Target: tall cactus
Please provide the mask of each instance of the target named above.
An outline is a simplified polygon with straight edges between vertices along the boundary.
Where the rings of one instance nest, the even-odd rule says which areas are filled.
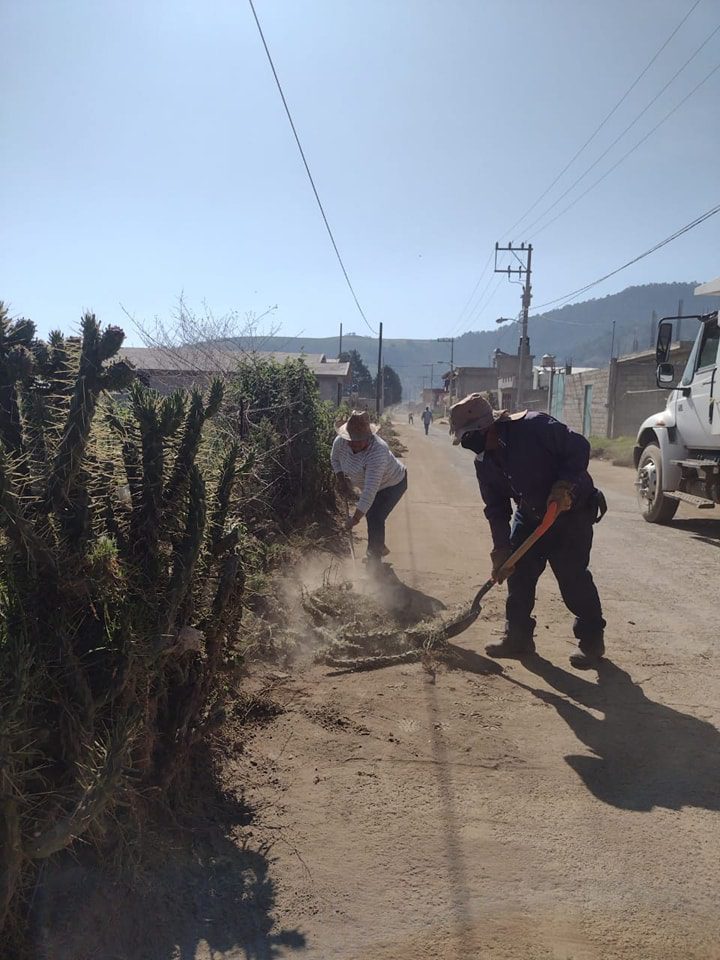
[[[200,391],[192,390],[189,410],[180,446],[172,472],[165,489],[164,498],[166,505],[171,505],[186,487],[189,480],[190,465],[195,461],[200,445],[203,429],[206,421],[214,417],[219,410],[224,396],[224,383],[218,379],[213,379],[206,404]]]
[[[72,842],[115,802],[128,766],[135,764],[135,775],[172,779],[206,719],[224,644],[237,628],[242,607],[243,567],[237,533],[232,527],[238,447],[233,445],[218,463],[215,449],[200,456],[208,421],[218,412],[223,399],[223,384],[213,382],[206,397],[178,392],[165,398],[135,382],[132,368],[116,358],[124,333],[114,326],[102,330],[93,314],[85,314],[80,344],[53,334],[46,345],[34,339],[34,328],[27,321],[12,323],[0,307],[0,587],[10,584],[17,598],[12,633],[42,677],[29,692],[14,673],[9,657],[0,657],[0,920],[29,864]],[[7,736],[2,720],[10,714],[5,690],[23,690],[17,723]],[[102,392],[113,390],[117,395],[105,417],[97,417]],[[207,485],[197,460],[212,460],[217,464]],[[10,632],[0,610],[0,653]],[[28,737],[36,736],[32,753],[27,752]]]
[[[109,326],[102,332],[94,314],[86,312],[82,321],[82,345],[79,368],[64,432],[54,458],[49,480],[49,496],[55,511],[62,517],[71,508],[70,499],[71,488],[83,461],[99,395],[102,390],[119,390],[129,386],[135,376],[131,367],[123,361],[117,361],[105,367],[105,362],[116,355],[124,339],[124,333],[119,327]]]
[[[135,557],[149,581],[155,581],[159,575],[159,548],[162,518],[162,499],[166,441],[181,428],[185,407],[185,395],[178,391],[165,398],[136,382],[131,389],[132,408],[139,428],[142,453],[142,470],[141,495],[133,508],[133,533]],[[133,471],[133,476],[127,478],[131,484],[137,479]]]
[[[35,335],[35,327],[32,322],[24,319],[11,321],[5,304],[0,301],[0,437],[7,452],[15,457],[24,453],[22,426],[18,396],[18,384],[30,379],[34,370],[34,360],[30,348]]]

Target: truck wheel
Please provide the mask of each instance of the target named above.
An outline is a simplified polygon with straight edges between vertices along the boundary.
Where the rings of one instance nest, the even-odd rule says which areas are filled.
[[[660,448],[653,444],[649,444],[642,451],[638,466],[636,485],[640,510],[643,517],[649,523],[667,523],[674,517],[679,505],[678,501],[664,496],[662,490],[662,460]]]

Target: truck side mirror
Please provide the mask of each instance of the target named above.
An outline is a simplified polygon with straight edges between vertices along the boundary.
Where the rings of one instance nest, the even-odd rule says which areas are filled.
[[[673,324],[671,319],[663,319],[658,326],[656,345],[656,361],[658,365],[666,365],[669,358],[673,332]],[[658,377],[660,375],[658,370]]]
[[[666,362],[662,362],[657,366],[656,379],[658,387],[662,389],[672,389],[675,385],[675,378],[674,365]]]

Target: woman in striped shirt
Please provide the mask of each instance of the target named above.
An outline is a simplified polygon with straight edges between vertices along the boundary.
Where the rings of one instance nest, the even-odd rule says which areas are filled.
[[[377,426],[370,423],[368,412],[353,411],[347,422],[337,428],[337,435],[332,446],[331,463],[341,495],[347,497],[355,484],[362,490],[354,514],[346,520],[350,530],[366,517],[368,529],[368,563],[379,567],[382,557],[389,553],[385,543],[385,521],[407,489],[407,471],[405,466],[393,455],[385,441],[376,434]]]

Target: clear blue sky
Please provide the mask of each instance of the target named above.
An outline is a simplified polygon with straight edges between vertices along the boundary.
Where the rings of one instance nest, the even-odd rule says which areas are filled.
[[[496,240],[534,241],[534,305],[594,280],[720,202],[720,71],[608,178],[547,230],[505,232],[552,180],[640,72],[690,7],[693,0],[314,0],[257,0],[257,9],[318,187],[356,290],[373,327],[382,319],[387,337],[431,337],[491,326],[498,315],[517,314],[520,288],[503,281],[486,307],[460,314]],[[55,326],[70,330],[86,307],[108,322],[124,322],[120,304],[140,319],[168,316],[180,291],[196,306],[204,300],[215,311],[262,311],[277,303],[274,321],[286,335],[317,336],[364,329],[338,267],[310,190],[246,0],[3,0],[0,10],[2,36],[0,296],[46,331]],[[525,225],[598,156],[720,23],[720,1],[703,0],[617,113]],[[592,292],[596,297],[645,281],[708,280],[720,273],[720,215]],[[640,138],[720,61],[719,32],[581,186],[588,186]]]

